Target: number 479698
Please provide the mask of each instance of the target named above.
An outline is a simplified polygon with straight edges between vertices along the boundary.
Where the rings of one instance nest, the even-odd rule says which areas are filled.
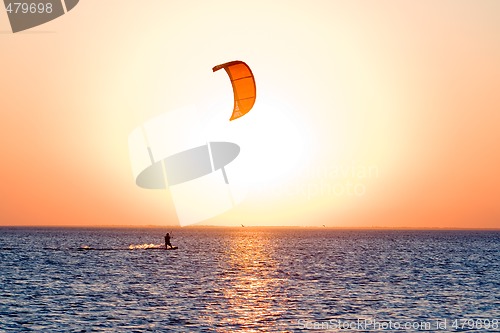
[[[9,3],[6,8],[6,11],[10,14],[14,13],[15,14],[41,14],[45,13],[49,14],[53,12],[52,3],[27,3],[19,2],[17,3]]]
[[[499,328],[499,320],[497,319],[491,319],[493,320],[485,319],[456,319],[452,321],[452,327],[456,329],[495,329],[495,330]]]

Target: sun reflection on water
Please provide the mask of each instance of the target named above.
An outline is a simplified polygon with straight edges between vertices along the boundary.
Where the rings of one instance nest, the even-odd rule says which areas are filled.
[[[264,233],[256,232],[245,232],[237,237],[232,237],[224,254],[226,261],[222,262],[222,293],[226,301],[226,315],[219,325],[223,327],[232,327],[241,332],[257,332],[258,328],[274,326],[276,318],[284,316],[285,308],[282,297],[277,297],[283,287],[284,279],[279,277],[277,262],[274,258],[274,251],[270,238],[266,237]]]

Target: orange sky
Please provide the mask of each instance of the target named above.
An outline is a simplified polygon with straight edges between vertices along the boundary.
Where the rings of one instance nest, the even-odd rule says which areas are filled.
[[[243,204],[229,212],[200,224],[237,225],[327,225],[333,227],[441,227],[500,228],[500,93],[500,26],[498,1],[372,1],[258,1],[235,3],[231,1],[120,1],[81,1],[71,12],[51,22],[21,33],[11,34],[6,12],[0,12],[0,115],[0,150],[1,156],[0,225],[56,225],[89,226],[178,224],[169,192],[138,189],[132,176],[127,143],[129,133],[149,118],[194,103],[208,110],[219,103],[231,114],[226,78],[210,70],[214,65],[233,60],[243,60],[251,66],[257,82],[257,102],[253,111],[238,122],[268,113],[272,122],[255,133],[260,142],[279,142],[284,151],[266,155],[267,166],[255,164],[255,173],[266,180],[254,186]]]

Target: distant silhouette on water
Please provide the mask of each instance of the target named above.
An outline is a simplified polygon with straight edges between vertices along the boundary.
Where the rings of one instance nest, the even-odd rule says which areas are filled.
[[[172,249],[173,248],[172,244],[170,242],[171,237],[169,233],[167,233],[164,238],[165,240],[165,247],[167,250],[169,245]]]

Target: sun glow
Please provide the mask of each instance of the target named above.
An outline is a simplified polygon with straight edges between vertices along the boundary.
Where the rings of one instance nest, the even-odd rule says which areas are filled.
[[[238,174],[239,180],[253,186],[257,186],[261,189],[269,185],[285,182],[305,163],[305,149],[307,145],[305,131],[285,110],[285,106],[265,99],[259,99],[252,111],[240,119],[231,122],[227,122],[227,112],[218,112],[207,122],[205,136],[208,141],[228,141],[238,144],[241,148],[240,154],[236,160],[239,170]]]

